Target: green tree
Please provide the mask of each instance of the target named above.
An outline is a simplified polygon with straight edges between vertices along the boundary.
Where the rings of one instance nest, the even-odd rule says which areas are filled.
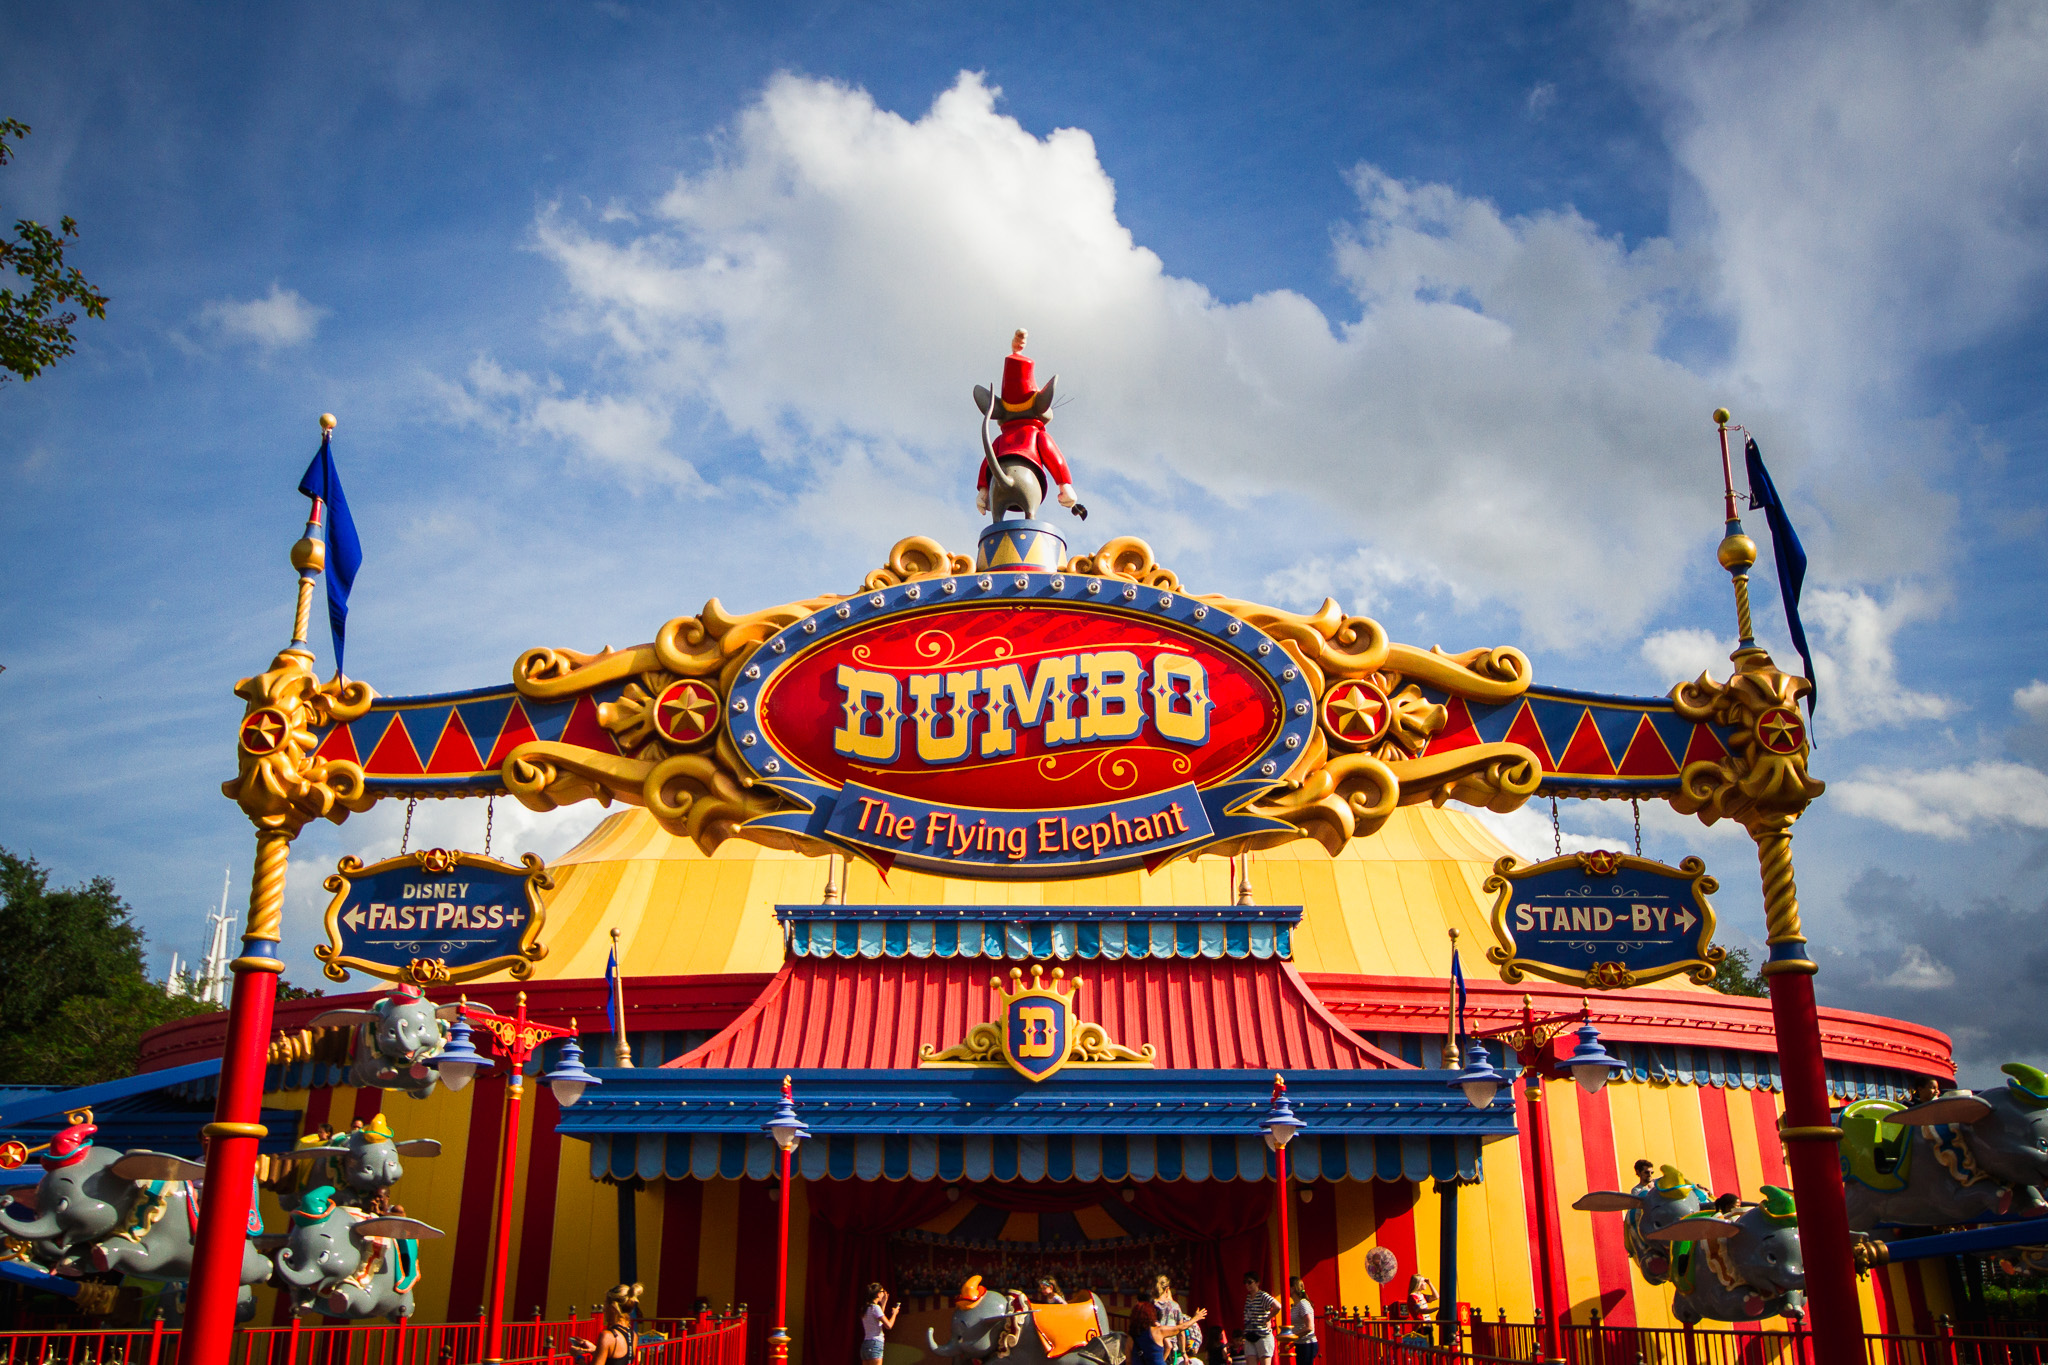
[[[72,325],[78,318],[74,311],[57,312],[59,305],[76,304],[92,317],[103,320],[109,299],[88,283],[79,270],[64,263],[65,245],[78,239],[76,220],[64,215],[56,231],[28,218],[15,221],[13,238],[0,237],[0,277],[9,269],[27,283],[23,292],[0,287],[0,384],[12,374],[31,381],[44,367],[74,353]],[[0,166],[12,159],[9,139],[18,141],[31,133],[30,126],[13,119],[0,119]]]
[[[0,994],[0,1080],[23,1084],[80,1085],[134,1073],[142,1034],[156,1025],[218,1008],[188,998],[168,996],[145,976],[142,935],[110,879],[101,876],[72,888],[52,888],[47,870],[34,860],[0,849],[0,980],[8,984]]]
[[[1719,965],[1712,986],[1722,993],[1738,996],[1764,997],[1768,994],[1765,984],[1755,969],[1752,954],[1748,949],[1735,948],[1728,950],[1726,959]]]

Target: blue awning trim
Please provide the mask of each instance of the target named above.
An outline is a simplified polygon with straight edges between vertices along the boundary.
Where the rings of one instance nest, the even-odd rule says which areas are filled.
[[[1002,918],[964,918],[962,909],[941,907],[894,907],[780,906],[776,911],[786,928],[791,956],[818,958],[977,958],[1000,960],[1291,958],[1292,934],[1301,917],[1301,907],[1059,907],[975,908],[965,914],[1000,914]]]
[[[1121,1138],[1090,1135],[939,1137],[838,1134],[816,1136],[798,1148],[793,1173],[808,1180],[1094,1182],[1263,1180],[1274,1173],[1271,1157],[1258,1137],[1170,1136]],[[1297,1180],[1364,1181],[1478,1180],[1483,1170],[1479,1137],[1349,1137],[1300,1138],[1290,1147],[1291,1175]],[[627,1134],[591,1136],[589,1169],[594,1179],[769,1179],[777,1170],[774,1143],[763,1135]]]

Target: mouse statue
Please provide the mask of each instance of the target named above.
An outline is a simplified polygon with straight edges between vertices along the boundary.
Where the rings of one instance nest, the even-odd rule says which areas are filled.
[[[978,384],[973,391],[976,405],[983,417],[981,427],[984,457],[977,484],[977,509],[999,523],[1007,511],[1033,520],[1048,491],[1057,488],[1057,501],[1085,521],[1088,509],[1078,502],[1067,462],[1047,431],[1058,377],[1053,375],[1042,388],[1034,388],[1034,361],[1023,353],[1028,333],[1019,328],[1013,335],[1010,355],[1005,359],[1000,393]],[[992,445],[987,436],[987,421],[996,421],[1000,431]]]

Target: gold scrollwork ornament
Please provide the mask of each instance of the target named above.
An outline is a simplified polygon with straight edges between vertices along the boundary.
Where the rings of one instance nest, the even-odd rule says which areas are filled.
[[[224,796],[236,801],[259,829],[279,831],[291,838],[312,819],[324,818],[337,823],[373,804],[361,766],[355,762],[314,758],[321,729],[366,715],[375,694],[367,684],[338,678],[323,685],[312,670],[313,656],[303,649],[288,648],[277,655],[267,672],[238,681],[233,692],[247,703],[237,740],[238,775],[221,785]]]

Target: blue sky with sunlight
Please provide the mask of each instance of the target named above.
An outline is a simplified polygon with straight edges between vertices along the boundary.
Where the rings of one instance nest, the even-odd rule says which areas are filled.
[[[1017,324],[1067,400],[1060,425],[1098,536],[1143,535],[1192,587],[1310,608],[1328,593],[1418,645],[1518,644],[1547,683],[1646,694],[1724,662],[1734,633],[1725,577],[1714,566],[1718,472],[1708,411],[1724,402],[1758,435],[1813,555],[1806,613],[1823,655],[1816,769],[1832,789],[1798,829],[1801,882],[1828,1002],[1919,1019],[1956,1033],[1967,1073],[2048,1053],[2048,669],[2041,618],[2048,420],[2048,12],[2028,3],[1249,6],[651,5],[70,5],[14,13],[0,61],[1,112],[36,129],[0,177],[0,212],[82,223],[74,260],[114,301],[70,360],[0,399],[0,845],[36,855],[66,881],[109,872],[139,911],[158,959],[197,952],[223,867],[246,889],[248,826],[217,789],[232,772],[233,680],[263,666],[288,632],[300,474],[325,409],[367,551],[352,613],[349,672],[392,694],[496,683],[525,646],[629,644],[710,597],[757,607],[854,581],[905,533],[964,548],[973,536],[970,386],[991,373]],[[1722,876],[1727,942],[1760,938],[1752,854],[1743,836],[1658,811],[1644,813],[1648,852],[1704,855]],[[295,975],[308,979],[319,878],[339,853],[395,849],[400,807],[302,837],[289,896]],[[548,854],[567,848],[599,813],[499,811],[499,829]],[[1608,846],[1627,837],[1627,807],[1567,803],[1565,836]],[[481,809],[436,807],[418,817],[432,840],[477,843]],[[1548,845],[1547,809],[1498,822],[1526,850]],[[1790,661],[1771,586],[1761,583],[1767,644]]]

